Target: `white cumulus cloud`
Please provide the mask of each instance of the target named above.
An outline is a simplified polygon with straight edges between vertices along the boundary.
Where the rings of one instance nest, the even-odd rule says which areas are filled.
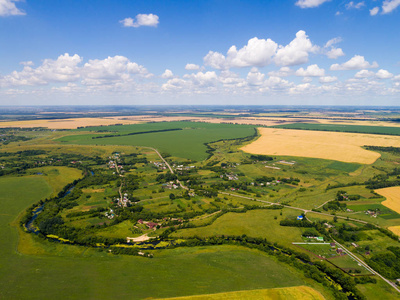
[[[118,81],[125,81],[129,79],[131,74],[139,75],[143,77],[150,77],[152,74],[149,73],[146,68],[134,62],[132,62],[126,57],[116,55],[118,56],[111,57],[101,60],[96,59],[90,60],[86,63],[84,65],[82,69],[82,74],[84,78],[83,83],[89,85],[101,85],[107,83]]]
[[[224,55],[218,52],[210,51],[209,52],[203,59],[206,66],[207,65],[213,68],[218,69],[225,69],[226,67],[226,59]]]
[[[121,87],[124,83],[133,84],[134,82],[133,78],[138,78],[143,79],[151,77],[153,74],[149,73],[147,69],[123,56],[119,56],[109,57],[102,60],[96,59],[90,60],[82,66],[82,59],[78,54],[70,55],[67,53],[59,56],[56,60],[50,59],[45,59],[40,66],[33,68],[31,61],[23,67],[22,71],[14,71],[0,78],[0,87],[49,85],[51,83],[80,83],[87,87],[96,86],[96,88],[106,89],[115,86]]]
[[[345,55],[345,54],[341,48],[332,48],[332,49],[326,52],[327,57],[331,59],[337,59],[337,58]]]
[[[369,10],[370,11],[370,15],[373,16],[377,15],[379,11],[379,7],[375,7]]]
[[[386,0],[383,2],[382,9],[382,14],[387,14],[391,12],[397,8],[399,5],[400,7],[400,0]]]
[[[248,73],[247,77],[247,81],[249,85],[257,86],[258,85],[262,85],[265,77],[265,75],[259,72],[257,68],[253,67],[255,68],[250,69],[252,70]]]
[[[204,62],[205,64],[217,69],[228,69],[234,67],[254,67],[252,66],[260,67],[265,66],[271,63],[272,58],[275,53],[278,46],[275,42],[270,39],[258,39],[256,36],[248,41],[247,45],[238,50],[235,45],[231,46],[227,52],[226,56],[218,52],[210,51],[204,58]]]
[[[78,65],[83,59],[77,54],[70,56],[67,52],[63,55],[60,55],[57,60],[45,59],[42,64],[36,68],[32,68],[30,64],[24,66],[23,70],[19,72],[18,71],[14,71],[10,74],[3,77],[1,81],[3,86],[33,85],[43,85],[52,82],[68,82],[77,80],[80,77]]]
[[[320,77],[319,80],[320,83],[331,83],[336,81],[339,79],[335,76],[322,76],[324,77]]]
[[[301,68],[296,71],[296,76],[311,77],[320,77],[325,75],[325,70],[318,67],[318,65],[314,64],[309,66],[308,65],[307,69]]]
[[[8,16],[25,15],[26,13],[16,7],[15,2],[19,2],[19,0],[0,0],[0,16]]]
[[[277,65],[286,66],[291,66],[300,64],[308,62],[309,53],[316,53],[319,49],[319,47],[312,44],[307,35],[305,31],[301,30],[296,33],[296,38],[291,41],[287,46],[280,46],[275,56],[274,60]]]
[[[282,67],[278,70],[274,71],[270,71],[268,74],[269,76],[280,77],[285,77],[289,76],[293,74],[293,70],[288,67]]]
[[[236,46],[232,46],[227,53],[227,59],[230,66],[235,67],[239,67],[258,66],[260,67],[268,65],[271,61],[272,56],[274,55],[276,50],[278,46],[275,42],[270,39],[258,39],[256,36],[248,41],[248,44],[241,49],[237,50]]]
[[[393,77],[393,74],[391,73],[386,70],[381,69],[376,73],[376,77],[380,79],[388,79]]]
[[[200,66],[195,64],[188,63],[187,65],[186,63],[185,69],[188,70],[199,70],[200,68]]]
[[[331,65],[330,69],[333,70],[355,70],[360,69],[377,68],[378,66],[377,62],[373,62],[371,65],[368,61],[366,61],[364,57],[359,55],[356,55],[348,61],[342,64],[335,64]]]
[[[119,22],[125,27],[134,27],[136,28],[141,26],[145,26],[156,27],[159,23],[159,18],[157,15],[151,14],[138,14],[134,19],[129,17],[122,20]]]
[[[317,7],[326,2],[331,1],[329,0],[298,0],[295,4],[295,5],[300,7],[301,8],[310,8]]]
[[[167,69],[166,69],[162,75],[160,76],[165,79],[170,79],[174,77],[173,72],[171,70]]]
[[[334,47],[334,45],[341,42],[343,40],[339,37],[337,37],[330,40],[326,43],[324,47],[323,52],[328,58],[332,59],[336,59],[341,56],[343,56],[345,55],[342,49]]]
[[[365,70],[361,70],[355,74],[355,78],[367,78],[372,77],[376,74],[372,71],[371,71],[364,69]]]

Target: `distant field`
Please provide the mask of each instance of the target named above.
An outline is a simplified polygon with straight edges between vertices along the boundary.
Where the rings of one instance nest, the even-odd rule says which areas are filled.
[[[389,136],[364,134],[346,133],[283,129],[271,128],[259,128],[259,132],[261,133],[261,137],[254,142],[240,149],[243,151],[256,154],[293,156],[304,157],[310,157],[335,160],[345,162],[368,164],[374,163],[381,155],[375,152],[366,150],[360,147],[365,145],[388,146],[400,147],[400,137],[394,136]]]
[[[306,130],[329,131],[342,132],[359,133],[375,134],[390,135],[400,135],[400,127],[367,126],[359,125],[329,124],[292,123],[294,124],[288,124],[273,126],[277,128],[294,129]]]
[[[381,195],[385,197],[388,200],[383,201],[382,204],[387,207],[397,212],[398,213],[400,213],[400,187],[387,187],[389,188],[384,188],[376,190],[374,191]]]
[[[133,120],[127,120],[122,117],[114,118],[109,117],[105,118],[79,118],[61,119],[39,120],[16,121],[12,121],[0,122],[0,127],[20,127],[24,128],[37,127],[47,127],[53,129],[74,129],[81,126],[90,126],[107,125],[119,123],[128,124],[132,124],[139,123],[139,121]]]
[[[325,299],[319,292],[309,287],[305,286],[297,286],[295,287],[254,290],[222,293],[202,295],[190,296],[185,297],[169,298],[164,300],[214,300],[229,299],[233,300],[252,299],[279,300],[295,299],[298,300],[319,300]]]
[[[132,125],[122,126],[94,127],[85,129],[85,131],[91,130],[92,131],[105,130],[115,132],[118,134],[126,134],[138,132],[176,128],[181,128],[184,130],[159,132],[136,135],[130,135],[117,137],[99,138],[91,139],[96,135],[76,135],[66,136],[57,140],[63,143],[93,145],[119,145],[148,146],[156,148],[162,152],[166,152],[176,157],[186,158],[198,161],[203,160],[207,157],[207,147],[203,144],[222,139],[230,139],[247,137],[254,134],[254,126],[248,125],[218,124],[186,122],[164,122],[162,123],[155,123]],[[110,133],[103,132],[99,135],[105,135]]]

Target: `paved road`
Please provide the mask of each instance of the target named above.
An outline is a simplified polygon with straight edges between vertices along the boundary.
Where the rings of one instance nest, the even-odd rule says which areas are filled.
[[[385,278],[373,269],[363,261],[360,259],[349,250],[339,243],[336,240],[332,239],[335,243],[341,247],[345,252],[355,260],[362,265],[369,271],[373,274],[377,275],[378,276],[387,283],[393,287],[396,291],[400,293],[400,290],[395,283],[392,282]]]

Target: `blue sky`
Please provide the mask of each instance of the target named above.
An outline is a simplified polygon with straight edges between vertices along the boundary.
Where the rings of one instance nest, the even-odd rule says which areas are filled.
[[[0,105],[97,104],[243,104],[274,105],[278,104],[323,105],[400,105],[400,0],[375,0],[353,1],[330,0],[212,1],[122,1],[0,0]]]

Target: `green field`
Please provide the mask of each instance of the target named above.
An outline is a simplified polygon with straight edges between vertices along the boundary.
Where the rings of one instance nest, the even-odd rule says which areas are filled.
[[[207,148],[204,144],[223,139],[228,139],[241,138],[253,135],[255,133],[254,126],[243,125],[221,124],[198,123],[190,122],[165,122],[161,123],[153,123],[129,125],[113,126],[95,127],[85,128],[84,131],[92,131],[105,130],[122,134],[154,130],[159,130],[175,128],[181,128],[184,130],[159,132],[136,135],[131,135],[116,137],[100,138],[92,139],[95,135],[88,134],[80,135],[71,135],[58,139],[59,142],[64,143],[86,145],[120,145],[147,146],[156,148],[160,151],[169,153],[173,156],[199,161],[203,160],[207,158]],[[102,133],[99,135],[104,135],[108,133]]]
[[[360,164],[352,163],[348,163],[337,161],[335,161],[327,166],[328,168],[345,172],[349,173],[352,172],[356,171],[357,169],[361,167],[361,165]]]
[[[400,127],[373,126],[355,125],[349,125],[327,124],[321,124],[299,123],[295,123],[291,124],[272,126],[276,128],[293,129],[307,130],[326,131],[344,132],[361,133],[372,134],[393,135],[400,135]]]
[[[319,244],[321,245],[313,244],[299,244],[301,245],[296,245],[309,251],[318,256],[328,258],[337,256],[336,252],[336,248],[333,248],[329,245],[331,244]]]
[[[249,211],[245,213],[227,213],[219,218],[212,224],[208,226],[195,228],[184,229],[180,230],[173,234],[173,236],[180,237],[191,237],[193,236],[206,237],[218,235],[241,235],[245,234],[252,237],[260,237],[265,238],[270,242],[274,243],[275,242],[284,246],[290,246],[292,242],[302,242],[301,233],[302,235],[302,229],[298,228],[279,226],[279,221],[288,216],[295,216],[299,214],[296,211],[288,209],[283,209],[283,215],[280,217],[280,210],[267,210],[259,210]]]
[[[261,252],[238,247],[228,246],[198,248],[180,248],[173,250],[156,251],[154,259],[126,256],[116,256],[84,247],[75,247],[41,240],[36,236],[22,233],[20,244],[24,254],[17,252],[18,235],[16,230],[9,225],[24,208],[51,194],[53,190],[42,176],[28,177],[0,177],[0,188],[2,192],[0,196],[0,235],[8,243],[1,243],[0,271],[0,299],[51,299],[56,298],[80,299],[84,298],[99,299],[106,299],[123,297],[134,298],[183,296],[195,294],[214,293],[238,290],[293,286],[308,284],[299,272],[290,269]]]
[[[361,273],[357,273],[357,274],[364,275],[371,275],[371,272],[369,271],[361,265],[348,255],[344,255],[336,257],[335,257],[329,260],[329,262],[330,262],[336,266],[346,271],[346,272],[351,270],[352,271],[357,270]]]
[[[368,204],[361,204],[357,205],[357,204],[348,203],[348,208],[354,211],[356,211],[363,212],[369,210],[377,210],[381,213],[377,215],[379,216],[378,217],[386,219],[398,219],[400,216],[399,214],[395,212],[383,205],[378,203]]]

